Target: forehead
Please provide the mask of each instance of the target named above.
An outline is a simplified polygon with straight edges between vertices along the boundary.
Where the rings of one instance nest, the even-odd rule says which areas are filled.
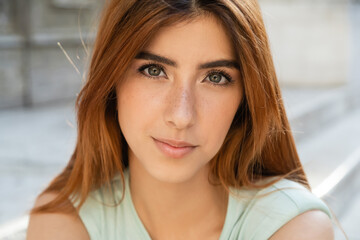
[[[185,21],[161,28],[154,36],[149,43],[144,49],[149,51],[163,54],[179,60],[192,58],[193,59],[207,59],[222,58],[235,59],[236,57],[232,42],[227,31],[218,19],[210,15],[205,15],[203,16],[199,16],[189,21]]]

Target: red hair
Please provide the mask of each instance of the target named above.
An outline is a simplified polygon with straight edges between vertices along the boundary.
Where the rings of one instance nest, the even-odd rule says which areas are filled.
[[[57,198],[45,205],[33,209],[32,213],[41,212],[70,211],[68,199],[76,192],[80,199],[79,209],[91,191],[109,183],[116,173],[120,173],[124,182],[123,170],[128,166],[127,144],[121,132],[117,118],[115,85],[119,83],[135,57],[161,27],[183,21],[187,21],[204,14],[210,14],[218,19],[227,31],[232,42],[240,67],[244,98],[238,109],[222,147],[210,163],[212,177],[229,191],[229,187],[239,188],[243,186],[261,188],[269,185],[282,178],[288,178],[310,188],[298,156],[288,120],[285,111],[264,25],[257,0],[150,0],[146,1],[126,0],[110,0],[103,11],[93,51],[86,82],[79,95],[76,103],[78,130],[76,147],[67,166],[50,184],[43,192],[57,192]],[[257,180],[269,176],[278,176],[274,181],[260,186],[256,184]]]

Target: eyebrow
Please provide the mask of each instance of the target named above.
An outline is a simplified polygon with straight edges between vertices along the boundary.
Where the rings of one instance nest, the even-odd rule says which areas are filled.
[[[159,62],[175,67],[177,67],[178,66],[176,62],[172,60],[162,56],[157,55],[153,53],[146,51],[142,51],[136,55],[135,59],[153,60]],[[239,64],[234,60],[228,60],[220,59],[222,60],[218,60],[201,64],[197,67],[200,69],[204,69],[217,67],[221,67],[234,68],[240,70]]]

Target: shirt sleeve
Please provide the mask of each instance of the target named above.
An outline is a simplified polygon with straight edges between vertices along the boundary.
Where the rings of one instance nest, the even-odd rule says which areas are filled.
[[[269,239],[274,233],[293,218],[307,211],[314,210],[319,210],[325,212],[331,220],[332,218],[331,212],[325,203],[321,199],[317,197],[307,189],[298,183],[285,179],[274,184],[270,187],[260,191],[257,195],[257,198],[254,198],[246,220],[246,229],[247,235],[246,239],[261,240]],[[262,197],[263,194],[269,194]]]
[[[101,198],[99,191],[92,191],[85,201],[81,207],[78,214],[84,225],[89,235],[91,240],[100,239],[101,239],[101,227],[104,219],[103,218],[103,213],[102,206],[100,202]],[[74,208],[78,206],[80,201],[76,200],[70,199],[73,204]]]
[[[80,208],[78,213],[89,235],[91,240],[100,240],[107,239],[105,240],[127,239],[126,232],[127,228],[130,224],[125,220],[124,204],[119,204],[123,201],[122,183],[120,175],[116,175],[110,184],[104,184],[100,187],[90,192],[82,206]],[[73,197],[77,194],[73,194],[69,199],[75,208],[79,205],[80,200]]]

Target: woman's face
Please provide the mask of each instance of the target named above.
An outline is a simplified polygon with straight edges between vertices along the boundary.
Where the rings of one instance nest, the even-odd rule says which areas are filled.
[[[161,181],[176,183],[187,181],[205,169],[210,160],[216,155],[223,143],[242,98],[240,79],[240,74],[231,42],[224,29],[213,17],[199,17],[194,21],[187,23],[181,23],[161,29],[144,49],[136,57],[127,72],[122,83],[117,86],[119,124],[129,147],[129,157],[130,165],[139,168],[145,173]],[[183,141],[189,143],[193,147],[185,147],[179,142],[170,141]]]

